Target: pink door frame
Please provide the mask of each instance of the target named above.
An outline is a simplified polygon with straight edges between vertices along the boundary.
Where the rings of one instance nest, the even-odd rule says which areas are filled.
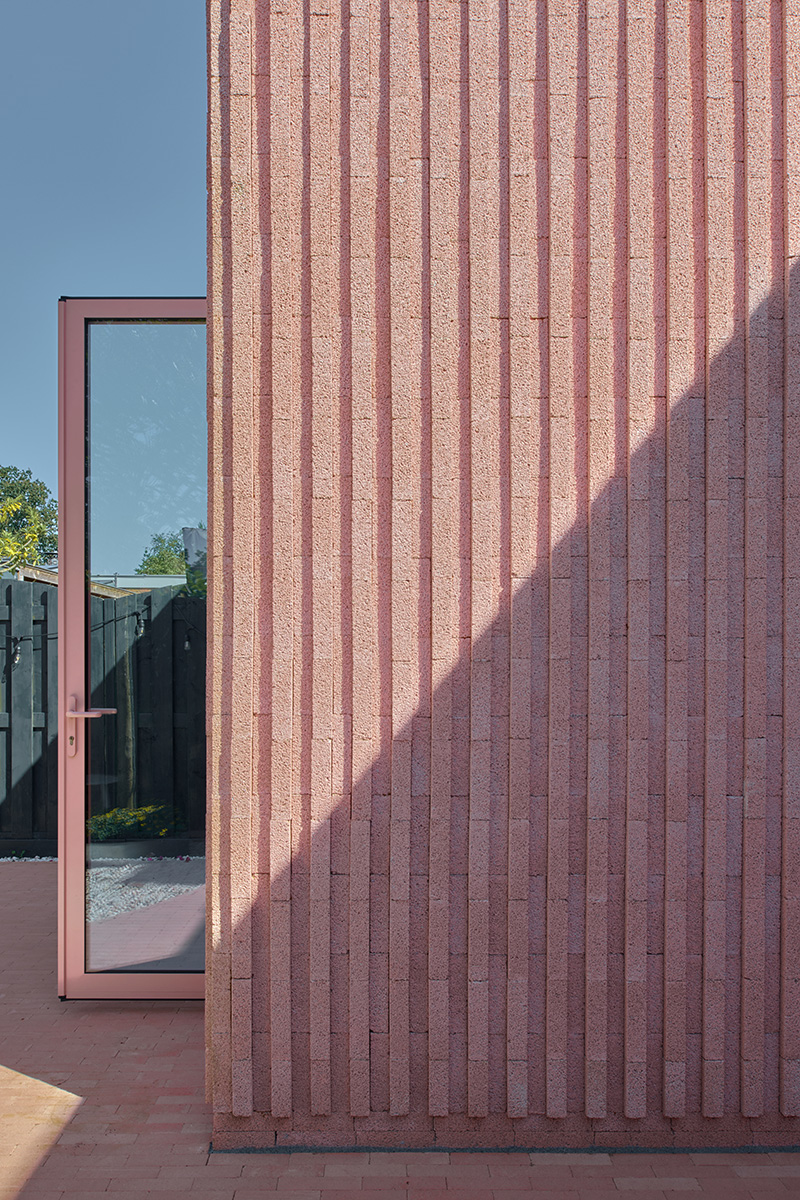
[[[84,718],[68,718],[69,709],[85,712],[89,698],[85,693],[86,663],[85,614],[85,424],[86,420],[85,335],[87,322],[94,320],[166,320],[207,318],[205,298],[64,298],[59,301],[59,580],[58,599],[59,643],[58,666],[59,710],[58,767],[58,994],[67,999],[195,999],[204,997],[205,975],[149,972],[89,973],[85,971],[85,761],[82,753]],[[68,754],[70,735],[78,739],[72,754]]]

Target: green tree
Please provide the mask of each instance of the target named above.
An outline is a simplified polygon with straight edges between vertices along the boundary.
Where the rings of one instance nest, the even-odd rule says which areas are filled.
[[[31,471],[11,466],[0,466],[0,568],[13,570],[23,566],[56,561],[58,543],[57,528],[57,505],[47,485],[33,477]]]
[[[174,533],[157,533],[152,535],[149,547],[145,551],[135,573],[146,575],[184,575],[186,570],[182,533]]]
[[[204,553],[194,565],[186,565],[186,581],[185,594],[190,596],[207,597],[207,557]]]

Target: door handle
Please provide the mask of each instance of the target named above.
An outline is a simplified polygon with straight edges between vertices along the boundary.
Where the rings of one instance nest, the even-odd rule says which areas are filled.
[[[115,708],[105,708],[103,709],[95,709],[86,711],[68,710],[67,715],[68,719],[82,718],[87,719],[96,718],[105,715],[116,714],[118,710]]]
[[[98,718],[105,715],[112,715],[117,713],[117,708],[100,708],[85,710],[77,710],[77,700],[76,696],[70,696],[69,707],[66,714],[67,720]],[[75,756],[78,748],[77,727],[73,727],[72,732],[68,734],[67,743],[67,754],[71,757]]]

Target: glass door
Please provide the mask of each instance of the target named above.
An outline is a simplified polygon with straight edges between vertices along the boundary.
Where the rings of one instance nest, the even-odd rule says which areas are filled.
[[[207,468],[205,299],[63,299],[59,303],[59,703],[59,994],[66,998],[194,998],[203,996],[205,927],[205,669]]]

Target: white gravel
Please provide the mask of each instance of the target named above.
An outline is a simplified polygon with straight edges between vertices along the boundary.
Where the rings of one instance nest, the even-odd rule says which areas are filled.
[[[9,862],[54,862],[58,860],[55,857],[41,856],[34,856],[30,857],[24,856],[14,856],[12,857],[0,857],[0,863]]]
[[[143,858],[130,860],[110,859],[96,859],[90,863],[86,873],[87,917],[89,921],[98,921],[155,904],[205,886],[205,857],[190,858]]]

